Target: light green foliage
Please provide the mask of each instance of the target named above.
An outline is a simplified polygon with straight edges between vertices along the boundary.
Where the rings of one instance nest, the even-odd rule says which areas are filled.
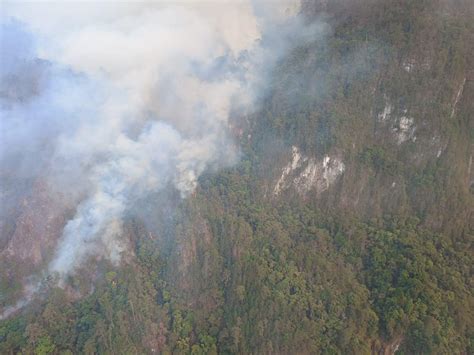
[[[35,349],[35,355],[42,355],[53,354],[55,350],[55,346],[52,342],[50,338],[47,336],[43,336],[45,337],[41,337],[38,341],[38,343]]]

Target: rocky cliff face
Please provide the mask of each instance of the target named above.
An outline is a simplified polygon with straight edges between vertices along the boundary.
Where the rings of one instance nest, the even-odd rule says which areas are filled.
[[[55,247],[69,216],[71,212],[72,208],[66,204],[64,197],[45,183],[41,181],[37,181],[33,187],[30,195],[22,200],[20,206],[21,211],[15,222],[15,229],[6,247],[2,252],[2,257],[12,258],[18,262],[23,263],[30,264],[36,268],[48,260],[48,256]]]
[[[458,233],[468,227],[464,222],[471,220],[472,196],[470,192],[472,165],[472,74],[473,28],[466,15],[473,12],[472,5],[463,1],[451,6],[445,1],[415,4],[411,7],[394,0],[389,5],[375,2],[363,12],[357,1],[347,5],[344,1],[306,3],[304,8],[310,18],[317,19],[323,7],[327,13],[325,19],[334,26],[327,37],[290,54],[277,70],[272,91],[252,135],[254,148],[263,152],[262,171],[271,172],[272,178],[265,190],[276,196],[289,189],[306,198],[318,199],[320,204],[366,217],[377,217],[387,213],[421,215],[429,226],[438,229],[447,228]],[[280,148],[269,151],[259,148],[263,139]],[[453,213],[443,213],[447,209]]]
[[[281,175],[275,185],[273,193],[276,197],[284,190],[292,187],[304,198],[309,191],[313,191],[318,195],[324,191],[328,190],[344,172],[345,166],[343,162],[336,157],[324,156],[321,161],[314,158],[309,158],[301,153],[297,147],[293,146],[291,160],[282,170]]]

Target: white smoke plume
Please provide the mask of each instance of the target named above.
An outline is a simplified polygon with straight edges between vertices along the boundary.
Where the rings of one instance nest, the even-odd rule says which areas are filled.
[[[46,176],[64,195],[77,203],[76,214],[66,225],[48,271],[65,278],[90,257],[103,257],[118,262],[124,247],[121,242],[122,220],[137,199],[169,186],[174,187],[185,198],[195,189],[198,177],[208,168],[216,168],[235,163],[239,152],[228,133],[231,112],[241,113],[253,107],[273,63],[298,40],[311,40],[322,32],[321,26],[305,27],[297,17],[297,1],[264,2],[259,4],[249,0],[212,2],[185,1],[175,2],[82,2],[72,1],[50,2],[6,2],[2,5],[1,104],[1,169],[9,169],[22,176]]]

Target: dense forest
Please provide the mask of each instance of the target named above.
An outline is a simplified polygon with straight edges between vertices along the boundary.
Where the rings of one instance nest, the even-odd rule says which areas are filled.
[[[336,0],[332,1],[304,1],[300,10],[306,22],[324,21],[327,29],[323,35],[297,46],[278,61],[270,74],[270,87],[256,113],[232,118],[232,131],[241,151],[239,161],[231,167],[202,174],[195,192],[185,200],[173,191],[161,191],[142,200],[143,213],[127,216],[125,228],[131,251],[119,266],[105,260],[83,267],[60,288],[51,277],[44,278],[37,297],[22,310],[0,321],[0,354],[143,354],[147,353],[220,354],[474,354],[473,244],[474,240],[474,172],[471,168],[474,149],[474,3],[469,0]],[[0,265],[0,305],[6,307],[22,296],[21,278],[35,271],[31,265],[14,265],[12,258],[2,257]]]

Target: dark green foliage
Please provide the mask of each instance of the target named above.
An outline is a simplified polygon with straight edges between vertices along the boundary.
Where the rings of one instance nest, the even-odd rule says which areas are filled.
[[[373,168],[375,171],[390,175],[396,175],[400,170],[400,163],[387,155],[383,148],[379,147],[366,147],[362,152],[360,156],[361,162]]]

